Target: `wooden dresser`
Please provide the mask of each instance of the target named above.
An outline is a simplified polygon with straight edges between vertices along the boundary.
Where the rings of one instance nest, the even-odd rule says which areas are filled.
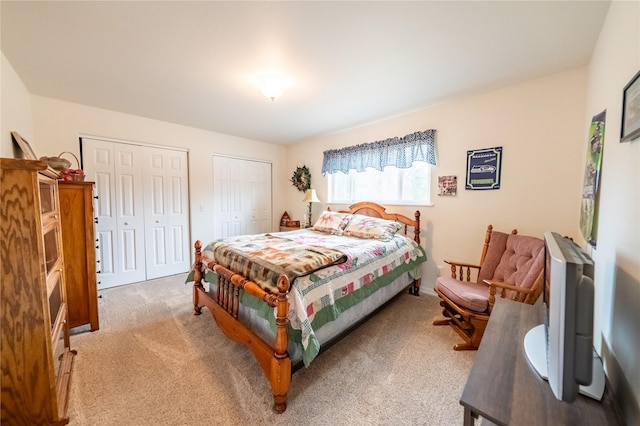
[[[2,158],[0,174],[0,243],[2,260],[0,305],[1,325],[1,424],[62,425],[68,423],[67,410],[70,379],[75,352],[70,349],[63,256],[61,241],[58,189],[57,181],[37,173],[47,168],[46,162]]]
[[[73,328],[89,324],[91,332],[99,329],[97,296],[96,259],[96,241],[94,229],[93,182],[67,182],[61,181],[58,186],[59,190],[63,252],[65,260],[65,274],[68,304],[68,311],[69,327]]]

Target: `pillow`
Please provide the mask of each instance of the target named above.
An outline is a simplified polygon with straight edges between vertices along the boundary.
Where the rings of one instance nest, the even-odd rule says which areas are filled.
[[[398,222],[377,218],[360,215],[354,215],[352,219],[348,224],[344,231],[344,235],[362,238],[371,239],[390,240],[398,230],[402,229],[404,225]]]
[[[313,227],[314,231],[322,232],[337,235],[343,235],[343,231],[354,215],[328,211],[324,211],[316,222]]]

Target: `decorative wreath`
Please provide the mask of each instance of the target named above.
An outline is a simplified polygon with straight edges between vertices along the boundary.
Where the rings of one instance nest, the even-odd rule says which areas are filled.
[[[293,174],[292,178],[289,180],[292,182],[293,186],[297,188],[300,192],[305,192],[306,190],[311,188],[311,175],[308,168],[304,164],[302,167],[298,167]]]

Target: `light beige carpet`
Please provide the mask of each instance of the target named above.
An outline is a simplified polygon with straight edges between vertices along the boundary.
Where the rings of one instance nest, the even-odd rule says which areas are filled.
[[[434,327],[431,320],[439,316],[438,298],[426,295],[418,297],[405,294],[318,358],[307,368],[303,368],[293,375],[287,411],[279,415],[272,411],[273,401],[269,385],[248,349],[227,339],[217,328],[206,308],[201,316],[192,315],[191,284],[184,284],[185,274],[101,291],[99,301],[100,331],[72,334],[72,348],[78,351],[73,370],[69,407],[70,425],[301,425],[308,424],[355,425],[462,425],[463,409],[458,402],[476,352],[454,352],[451,347],[458,341],[457,334],[448,327]]]

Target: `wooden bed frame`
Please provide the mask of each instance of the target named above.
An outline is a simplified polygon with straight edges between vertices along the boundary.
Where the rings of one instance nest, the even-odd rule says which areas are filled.
[[[290,388],[292,369],[292,362],[287,352],[288,342],[287,328],[289,321],[287,317],[289,308],[288,295],[291,284],[286,276],[282,275],[277,282],[278,294],[268,293],[257,284],[205,257],[201,252],[202,244],[199,240],[194,243],[195,251],[193,302],[196,316],[201,314],[203,306],[208,308],[219,327],[227,337],[248,347],[253,353],[271,386],[274,398],[274,410],[278,413],[285,412],[287,405],[287,395]],[[249,328],[238,320],[238,314],[240,307],[240,288],[276,309],[276,330],[274,342],[271,346]],[[359,202],[340,213],[359,214],[396,221],[404,224],[404,235],[408,235],[408,227],[412,227],[415,241],[420,245],[420,211],[415,211],[415,220],[401,214],[387,213],[384,207],[372,202]],[[204,263],[218,275],[218,283],[215,297],[211,297],[204,287],[202,269]],[[420,279],[416,279],[409,287],[409,293],[419,296]]]

